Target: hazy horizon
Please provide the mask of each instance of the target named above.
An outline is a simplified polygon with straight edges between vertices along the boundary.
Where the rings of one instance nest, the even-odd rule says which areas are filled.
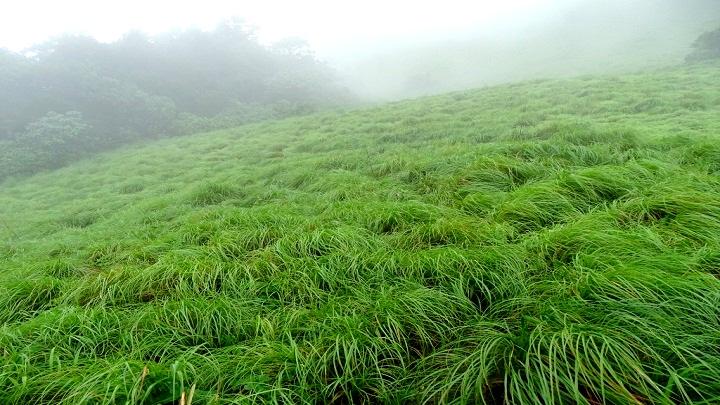
[[[367,100],[389,100],[526,79],[631,70],[670,64],[682,59],[696,35],[720,22],[720,3],[709,0],[641,0],[630,2],[615,0],[600,3],[587,0],[514,0],[503,2],[452,0],[441,3],[401,1],[389,3],[376,0],[343,4],[322,0],[299,3],[286,1],[240,2],[213,0],[193,5],[164,1],[148,3],[139,1],[98,3],[82,0],[59,3],[32,1],[8,7],[0,18],[0,47],[18,52],[62,35],[73,34],[90,36],[101,42],[114,42],[130,31],[138,31],[151,35],[187,29],[210,30],[223,21],[237,19],[252,28],[259,41],[269,45],[285,39],[299,39],[305,42],[318,58],[330,66],[352,92]],[[41,14],[35,12],[39,7],[46,11]]]
[[[368,101],[392,100],[529,79],[561,77],[636,70],[672,64],[681,61],[698,35],[720,23],[720,2],[712,0],[638,0],[634,1],[610,0],[601,3],[588,0],[512,0],[504,2],[453,0],[444,2],[378,1],[340,3],[322,0],[299,3],[280,0],[260,2],[235,2],[223,0],[210,0],[201,4],[176,4],[166,1],[146,3],[135,0],[98,3],[84,0],[60,2],[32,1],[10,6],[0,17],[0,48],[21,52],[50,40],[67,35],[90,36],[103,43],[115,42],[130,32],[142,32],[150,36],[192,29],[210,31],[223,21],[236,20],[250,28],[260,43],[270,45],[288,39],[304,41],[317,58],[327,64],[350,91]],[[35,12],[39,7],[46,11],[41,14]]]
[[[69,33],[92,36],[102,42],[113,42],[129,31],[140,31],[151,35],[180,29],[197,28],[207,31],[226,19],[239,18],[255,28],[260,41],[270,43],[286,38],[303,38],[321,55],[331,54],[346,46],[359,43],[453,34],[474,31],[479,27],[495,27],[533,15],[540,15],[558,7],[578,2],[582,0],[510,0],[500,4],[488,1],[449,0],[442,3],[430,2],[397,1],[390,3],[377,0],[342,4],[332,1],[318,0],[300,3],[280,0],[257,2],[235,2],[224,0],[210,0],[202,3],[180,4],[164,0],[154,2],[126,1],[95,2],[84,0],[72,0],[63,2],[33,1],[18,3],[6,8],[0,18],[0,48],[21,51],[57,36]],[[38,8],[45,11],[41,14],[37,13]]]

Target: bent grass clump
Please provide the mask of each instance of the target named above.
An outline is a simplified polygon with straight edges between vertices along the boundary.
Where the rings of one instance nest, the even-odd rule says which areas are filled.
[[[686,108],[684,93],[719,101],[720,67],[710,64],[635,75],[625,80],[606,78],[535,82],[427,98],[341,114],[331,113],[241,127],[197,137],[165,140],[1,186],[0,203],[0,403],[76,404],[419,403],[489,404],[720,403],[720,181],[717,176],[720,104],[708,102],[703,110]],[[653,87],[652,102],[639,103]]]

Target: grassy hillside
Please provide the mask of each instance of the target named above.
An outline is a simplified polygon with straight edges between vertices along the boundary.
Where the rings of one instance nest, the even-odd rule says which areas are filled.
[[[200,136],[166,140],[80,162],[68,168],[0,185],[0,403],[419,403],[719,403],[720,394],[720,63],[624,76],[524,83],[402,102],[369,109],[257,124]]]

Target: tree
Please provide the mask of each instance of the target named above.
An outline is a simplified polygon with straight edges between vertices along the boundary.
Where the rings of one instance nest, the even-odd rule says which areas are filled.
[[[91,126],[84,121],[80,112],[70,111],[63,114],[50,112],[36,121],[29,124],[24,132],[15,137],[17,148],[25,151],[29,161],[36,160],[35,165],[44,168],[54,167],[72,158],[89,152],[89,139]]]
[[[720,59],[720,28],[713,31],[704,33],[694,42],[693,47],[694,51],[685,59],[689,62],[696,62],[714,59]]]
[[[31,83],[35,67],[31,61],[20,55],[0,48],[0,140],[9,138],[15,133],[22,130],[29,121],[26,112],[32,108]]]

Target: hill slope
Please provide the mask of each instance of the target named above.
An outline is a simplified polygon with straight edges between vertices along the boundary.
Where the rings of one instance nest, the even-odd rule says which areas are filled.
[[[178,403],[230,403],[234,402],[333,403],[364,402],[611,403],[716,402],[720,399],[720,133],[720,65],[704,65],[627,76],[532,82],[408,101],[370,109],[265,123],[199,136],[167,140],[98,157],[61,170],[2,184],[0,199],[0,403]]]

